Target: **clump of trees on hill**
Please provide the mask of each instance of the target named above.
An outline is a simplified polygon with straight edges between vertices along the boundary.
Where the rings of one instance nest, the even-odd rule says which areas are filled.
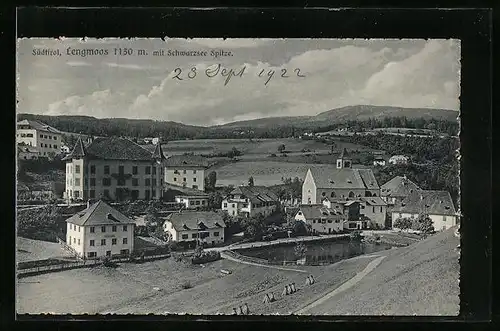
[[[44,241],[57,242],[57,237],[64,238],[64,233],[58,223],[61,213],[59,208],[55,205],[48,205],[36,209],[20,210],[17,213],[17,235],[25,238]]]

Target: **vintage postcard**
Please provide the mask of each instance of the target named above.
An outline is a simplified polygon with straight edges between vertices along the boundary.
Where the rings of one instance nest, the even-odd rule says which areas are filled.
[[[17,187],[16,310],[18,314],[135,314],[252,315],[457,316],[459,312],[460,274],[459,135],[460,41],[439,39],[163,39],[19,38],[17,45]]]

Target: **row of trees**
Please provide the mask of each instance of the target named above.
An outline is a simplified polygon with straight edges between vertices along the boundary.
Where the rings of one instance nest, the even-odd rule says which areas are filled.
[[[393,227],[403,230],[407,230],[411,229],[414,230],[419,231],[425,236],[430,234],[435,231],[432,219],[427,215],[423,214],[416,218],[399,218],[394,221]]]

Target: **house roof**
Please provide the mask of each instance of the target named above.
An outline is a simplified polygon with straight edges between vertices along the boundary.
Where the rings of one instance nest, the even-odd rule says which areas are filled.
[[[405,197],[414,192],[415,191],[421,191],[420,187],[416,184],[404,176],[396,176],[381,186],[381,196],[388,197]]]
[[[348,158],[349,156],[349,155],[346,148],[344,148],[339,156],[339,158]]]
[[[97,202],[78,213],[77,213],[66,220],[66,222],[82,226],[102,225],[109,224],[134,224],[135,222],[124,215],[101,200],[97,201]]]
[[[180,211],[182,212],[173,213],[167,216],[165,220],[172,223],[174,229],[178,231],[195,230],[201,230],[207,228],[211,229],[220,228],[225,228],[226,226],[223,220],[221,213],[210,211]]]
[[[401,202],[398,206],[394,208],[395,212],[416,214],[425,213],[433,215],[455,215],[456,212],[450,193],[446,191],[420,190],[411,194]]]
[[[36,147],[27,145],[18,145],[17,148],[19,153],[34,153],[38,154],[38,149]]]
[[[26,125],[30,126],[31,129],[36,129],[34,130],[58,134],[62,134],[62,132],[53,127],[50,126],[44,123],[34,120],[28,120],[27,119],[17,122],[17,125]]]
[[[333,218],[338,218],[339,216],[343,216],[343,211],[339,208],[333,208],[331,209],[321,204],[317,204],[313,205],[300,205],[297,213],[301,212],[306,219]]]
[[[342,188],[363,189],[378,189],[379,187],[375,177],[371,169],[358,169],[346,168],[338,169],[335,167],[329,165],[327,166],[317,166],[309,168],[314,179],[317,188],[322,189]]]
[[[197,155],[174,155],[167,157],[165,163],[167,167],[198,167],[207,168],[209,164],[208,163],[207,159],[201,156]]]
[[[387,204],[382,198],[378,197],[361,197],[360,200],[370,205],[375,206],[386,206]]]
[[[163,152],[161,145],[161,141],[159,141],[155,146],[155,148],[153,152],[153,158],[157,160],[162,161],[166,159]]]
[[[279,200],[279,197],[271,190],[267,187],[263,186],[239,186],[229,193],[232,195],[242,195],[249,199],[252,203],[271,202],[275,202]]]
[[[208,197],[209,195],[203,191],[187,187],[185,187],[174,185],[169,183],[165,183],[164,186],[165,190],[168,190],[177,191],[181,193],[176,196],[199,196]]]
[[[85,145],[80,137],[78,140],[73,149],[63,160],[70,160],[73,158],[80,158],[84,156],[96,159],[113,160],[149,161],[154,160],[153,156],[154,154],[127,138],[115,137],[100,137],[94,139],[90,144]]]

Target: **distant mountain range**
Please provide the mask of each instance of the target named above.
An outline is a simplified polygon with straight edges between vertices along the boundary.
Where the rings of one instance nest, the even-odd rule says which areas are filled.
[[[28,114],[18,114],[18,120],[28,119],[41,121],[64,132],[81,133],[89,133],[95,135],[116,135],[144,137],[161,134],[166,139],[175,139],[180,137],[191,138],[202,136],[215,132],[223,132],[241,129],[249,130],[254,129],[264,130],[279,127],[293,127],[305,129],[321,127],[333,124],[356,120],[362,121],[374,118],[397,117],[433,119],[456,121],[458,116],[458,111],[442,109],[409,108],[382,106],[356,105],[339,108],[326,111],[314,116],[278,117],[273,117],[234,122],[216,126],[207,127],[190,125],[169,121],[161,121],[137,119],[111,118],[100,119],[88,116],[71,116],[65,115],[55,116]]]

